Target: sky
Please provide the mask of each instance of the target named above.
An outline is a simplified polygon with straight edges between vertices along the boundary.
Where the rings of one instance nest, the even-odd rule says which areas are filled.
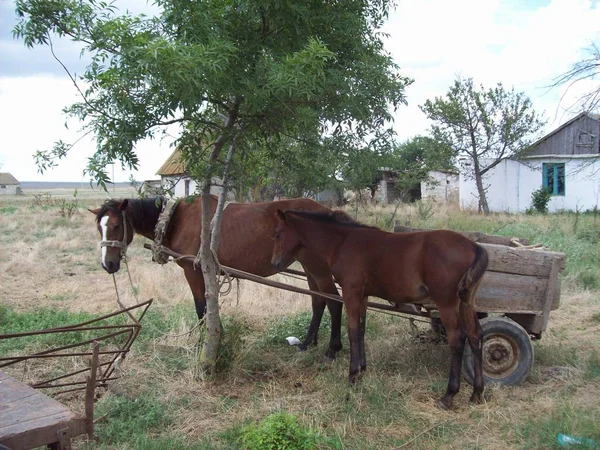
[[[585,56],[584,49],[593,43],[600,44],[600,0],[398,0],[383,30],[389,35],[385,40],[385,47],[401,68],[401,73],[416,80],[406,91],[408,105],[400,107],[395,114],[394,128],[401,140],[420,134],[426,134],[430,124],[418,107],[427,100],[445,94],[457,76],[474,78],[475,83],[490,87],[500,82],[506,87],[525,92],[531,99],[536,110],[547,119],[546,131],[550,131],[577,114],[571,107],[578,95],[597,86],[598,81],[578,84],[565,92],[565,88],[550,89],[553,80]],[[82,139],[56,168],[39,175],[32,155],[38,150],[49,149],[58,140],[69,142],[77,140],[80,123],[73,119],[68,120],[61,110],[80,99],[74,85],[46,46],[28,50],[22,42],[13,38],[11,31],[16,22],[13,0],[0,0],[0,171],[12,173],[19,181],[84,181],[83,171],[95,148],[93,138]],[[136,180],[157,179],[155,173],[171,152],[170,138],[140,142],[136,148],[141,163],[137,172],[122,170],[117,163],[114,170],[115,181],[127,181],[132,174]],[[73,73],[82,74],[87,64],[80,59],[80,47],[66,40],[55,40],[54,51]],[[154,8],[142,0],[116,0],[117,7],[135,12],[151,13]]]

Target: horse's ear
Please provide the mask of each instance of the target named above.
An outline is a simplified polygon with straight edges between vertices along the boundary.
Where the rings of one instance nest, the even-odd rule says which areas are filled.
[[[121,201],[118,206],[118,209],[122,211],[126,209],[128,205],[128,201],[129,200],[125,199]]]
[[[277,210],[276,214],[280,222],[285,224],[286,222],[286,217],[284,213],[280,210]]]
[[[91,209],[88,208],[87,210],[91,213],[95,215],[98,215],[99,211],[100,213],[101,208]]]

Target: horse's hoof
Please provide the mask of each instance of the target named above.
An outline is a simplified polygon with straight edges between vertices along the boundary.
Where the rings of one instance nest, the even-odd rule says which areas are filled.
[[[474,404],[480,404],[484,403],[483,397],[481,393],[473,393],[471,397],[470,398],[470,402]]]
[[[330,357],[326,355],[326,356],[323,357],[321,361],[321,365],[325,367],[332,365],[335,360],[335,359]]]
[[[308,350],[308,345],[307,345],[303,343],[301,345],[300,343],[297,347],[300,352],[303,352]]]
[[[449,410],[450,408],[451,403],[450,402],[446,403],[446,402],[443,398],[438,401],[438,407],[443,410]]]

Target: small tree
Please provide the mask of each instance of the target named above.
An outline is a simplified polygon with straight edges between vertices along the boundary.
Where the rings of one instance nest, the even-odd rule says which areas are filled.
[[[84,122],[84,130],[95,135],[98,149],[86,169],[102,185],[108,181],[106,165],[116,161],[135,169],[139,161],[134,147],[140,140],[155,136],[168,125],[179,124],[182,132],[177,143],[184,149],[188,169],[200,180],[203,203],[201,244],[199,261],[206,287],[206,334],[201,353],[203,373],[214,374],[220,337],[216,250],[219,245],[220,222],[227,190],[241,154],[252,157],[257,142],[287,138],[295,140],[298,153],[319,142],[325,152],[330,151],[327,145],[349,135],[358,141],[365,141],[392,118],[390,108],[404,103],[404,88],[411,81],[400,75],[394,61],[383,49],[380,30],[391,6],[389,1],[350,0],[342,2],[289,2],[245,0],[178,1],[157,0],[159,11],[156,17],[117,12],[113,3],[94,0],[17,0],[16,9],[20,20],[13,32],[29,46],[50,45],[52,36],[68,38],[82,46],[91,61],[80,80],[69,74],[83,98],[65,111]],[[71,145],[59,141],[51,151],[37,153],[37,160],[41,170],[50,167],[68,154]],[[210,188],[214,177],[220,177],[224,187],[211,223]],[[88,86],[85,90],[79,87],[81,80]]]
[[[516,157],[523,153],[536,138],[544,123],[535,111],[529,98],[523,93],[517,93],[512,88],[509,92],[499,83],[496,87],[486,90],[482,85],[478,88],[474,85],[473,80],[458,78],[444,98],[437,97],[433,100],[428,100],[420,108],[433,121],[432,132],[434,139],[445,143],[453,149],[464,174],[475,179],[481,208],[485,214],[490,213],[482,176],[506,159]]]
[[[422,182],[429,180],[429,172],[437,170],[455,170],[453,163],[453,149],[443,142],[439,142],[432,138],[427,136],[416,136],[398,145],[391,154],[389,160],[389,166],[400,174],[396,183],[397,190],[405,191]]]

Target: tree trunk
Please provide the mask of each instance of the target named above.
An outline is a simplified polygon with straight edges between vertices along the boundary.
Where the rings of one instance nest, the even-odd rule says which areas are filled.
[[[478,159],[476,153],[473,155],[474,169],[475,179],[479,197],[479,204],[485,215],[488,215],[490,211],[489,210],[485,189],[483,185],[483,181]]]
[[[218,238],[213,242],[214,237],[212,230],[219,230],[222,216],[223,205],[211,222],[211,206],[210,189],[215,169],[214,166],[225,142],[227,135],[233,128],[236,121],[241,99],[237,98],[228,114],[222,134],[218,137],[210,154],[202,191],[202,218],[201,243],[198,255],[205,284],[206,310],[205,322],[206,332],[200,356],[200,363],[201,375],[205,378],[211,378],[215,375],[221,335],[221,324],[219,310],[219,302],[218,263],[215,258],[218,245]],[[232,142],[228,156],[228,162],[233,155],[234,141]],[[224,181],[223,186],[224,194],[226,191],[226,184]],[[224,175],[228,173],[228,163]],[[225,197],[223,193],[221,203]]]

